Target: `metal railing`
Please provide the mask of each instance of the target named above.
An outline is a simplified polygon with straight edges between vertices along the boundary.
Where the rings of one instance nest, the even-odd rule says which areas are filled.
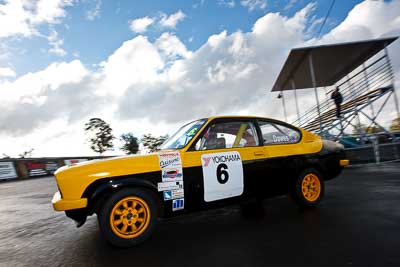
[[[365,95],[375,90],[392,84],[393,78],[393,74],[390,65],[386,59],[387,55],[383,55],[367,66],[363,66],[363,68],[344,80],[339,82],[335,87],[338,87],[343,97],[344,101],[343,105],[349,102]],[[332,115],[332,111],[334,114],[335,106],[332,100],[328,98],[318,106],[321,113],[321,128],[325,130],[330,127],[331,121],[337,119]],[[318,107],[314,106],[305,112],[305,114],[292,123],[306,129],[308,125],[319,123],[318,111]],[[325,93],[329,96],[332,91],[332,90]],[[359,103],[354,103],[356,107]],[[314,131],[319,132],[319,128]],[[375,95],[372,97],[376,97],[380,95]]]
[[[361,146],[354,148],[350,148],[346,149],[346,158],[350,160],[351,165],[371,163],[375,163],[378,164],[383,162],[387,162],[400,160],[400,143],[389,143],[379,144],[375,143],[372,144]]]

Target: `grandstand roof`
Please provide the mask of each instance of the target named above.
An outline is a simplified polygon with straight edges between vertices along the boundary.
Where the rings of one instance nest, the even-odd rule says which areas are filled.
[[[291,50],[287,59],[279,74],[271,91],[280,91],[298,89],[313,88],[309,65],[309,56],[311,53],[317,87],[329,86],[334,84],[346,75],[379,52],[399,37],[386,38],[362,41],[343,43],[297,48]],[[291,78],[294,82],[295,88],[292,87]]]

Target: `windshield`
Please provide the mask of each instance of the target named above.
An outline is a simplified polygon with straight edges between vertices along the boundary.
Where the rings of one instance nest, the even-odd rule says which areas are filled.
[[[203,126],[207,119],[201,119],[187,124],[181,128],[171,137],[162,144],[160,148],[161,150],[170,149],[178,149],[182,148],[187,145],[190,141],[196,134],[201,128]]]

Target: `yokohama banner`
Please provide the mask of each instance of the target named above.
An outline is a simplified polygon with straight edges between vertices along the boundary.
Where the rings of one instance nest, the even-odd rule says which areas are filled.
[[[46,166],[46,164],[41,162],[37,162],[31,161],[32,162],[27,162],[26,165],[28,170],[28,174],[30,177],[34,176],[38,176],[47,175]]]
[[[70,159],[68,160],[64,160],[65,165],[69,166],[82,162],[87,161],[87,159]]]

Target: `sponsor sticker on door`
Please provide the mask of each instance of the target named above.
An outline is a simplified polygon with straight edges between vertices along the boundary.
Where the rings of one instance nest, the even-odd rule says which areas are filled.
[[[171,200],[172,200],[172,194],[171,190],[166,190],[168,191],[163,191],[163,195],[164,201]]]
[[[172,209],[173,211],[182,210],[184,209],[184,200],[183,198],[181,199],[177,199],[173,200],[172,205]]]
[[[159,193],[161,191],[171,190],[182,189],[183,191],[183,181],[175,181],[171,182],[162,182],[158,183],[158,189]]]
[[[163,195],[164,201],[166,201],[180,198],[184,198],[184,190],[182,189],[172,189],[174,190],[169,190],[163,191]]]
[[[163,195],[164,201],[173,200],[173,211],[178,210],[184,209],[184,198],[183,175],[182,163],[179,151],[171,151],[169,152],[162,152],[158,154],[159,160],[159,164],[161,172],[161,178],[162,182],[158,183],[158,191],[163,191]]]
[[[170,152],[161,152],[159,155],[159,162],[161,173],[161,177],[163,182],[167,182],[181,180],[183,179],[182,162],[181,163],[180,153],[177,151],[174,151]]]

